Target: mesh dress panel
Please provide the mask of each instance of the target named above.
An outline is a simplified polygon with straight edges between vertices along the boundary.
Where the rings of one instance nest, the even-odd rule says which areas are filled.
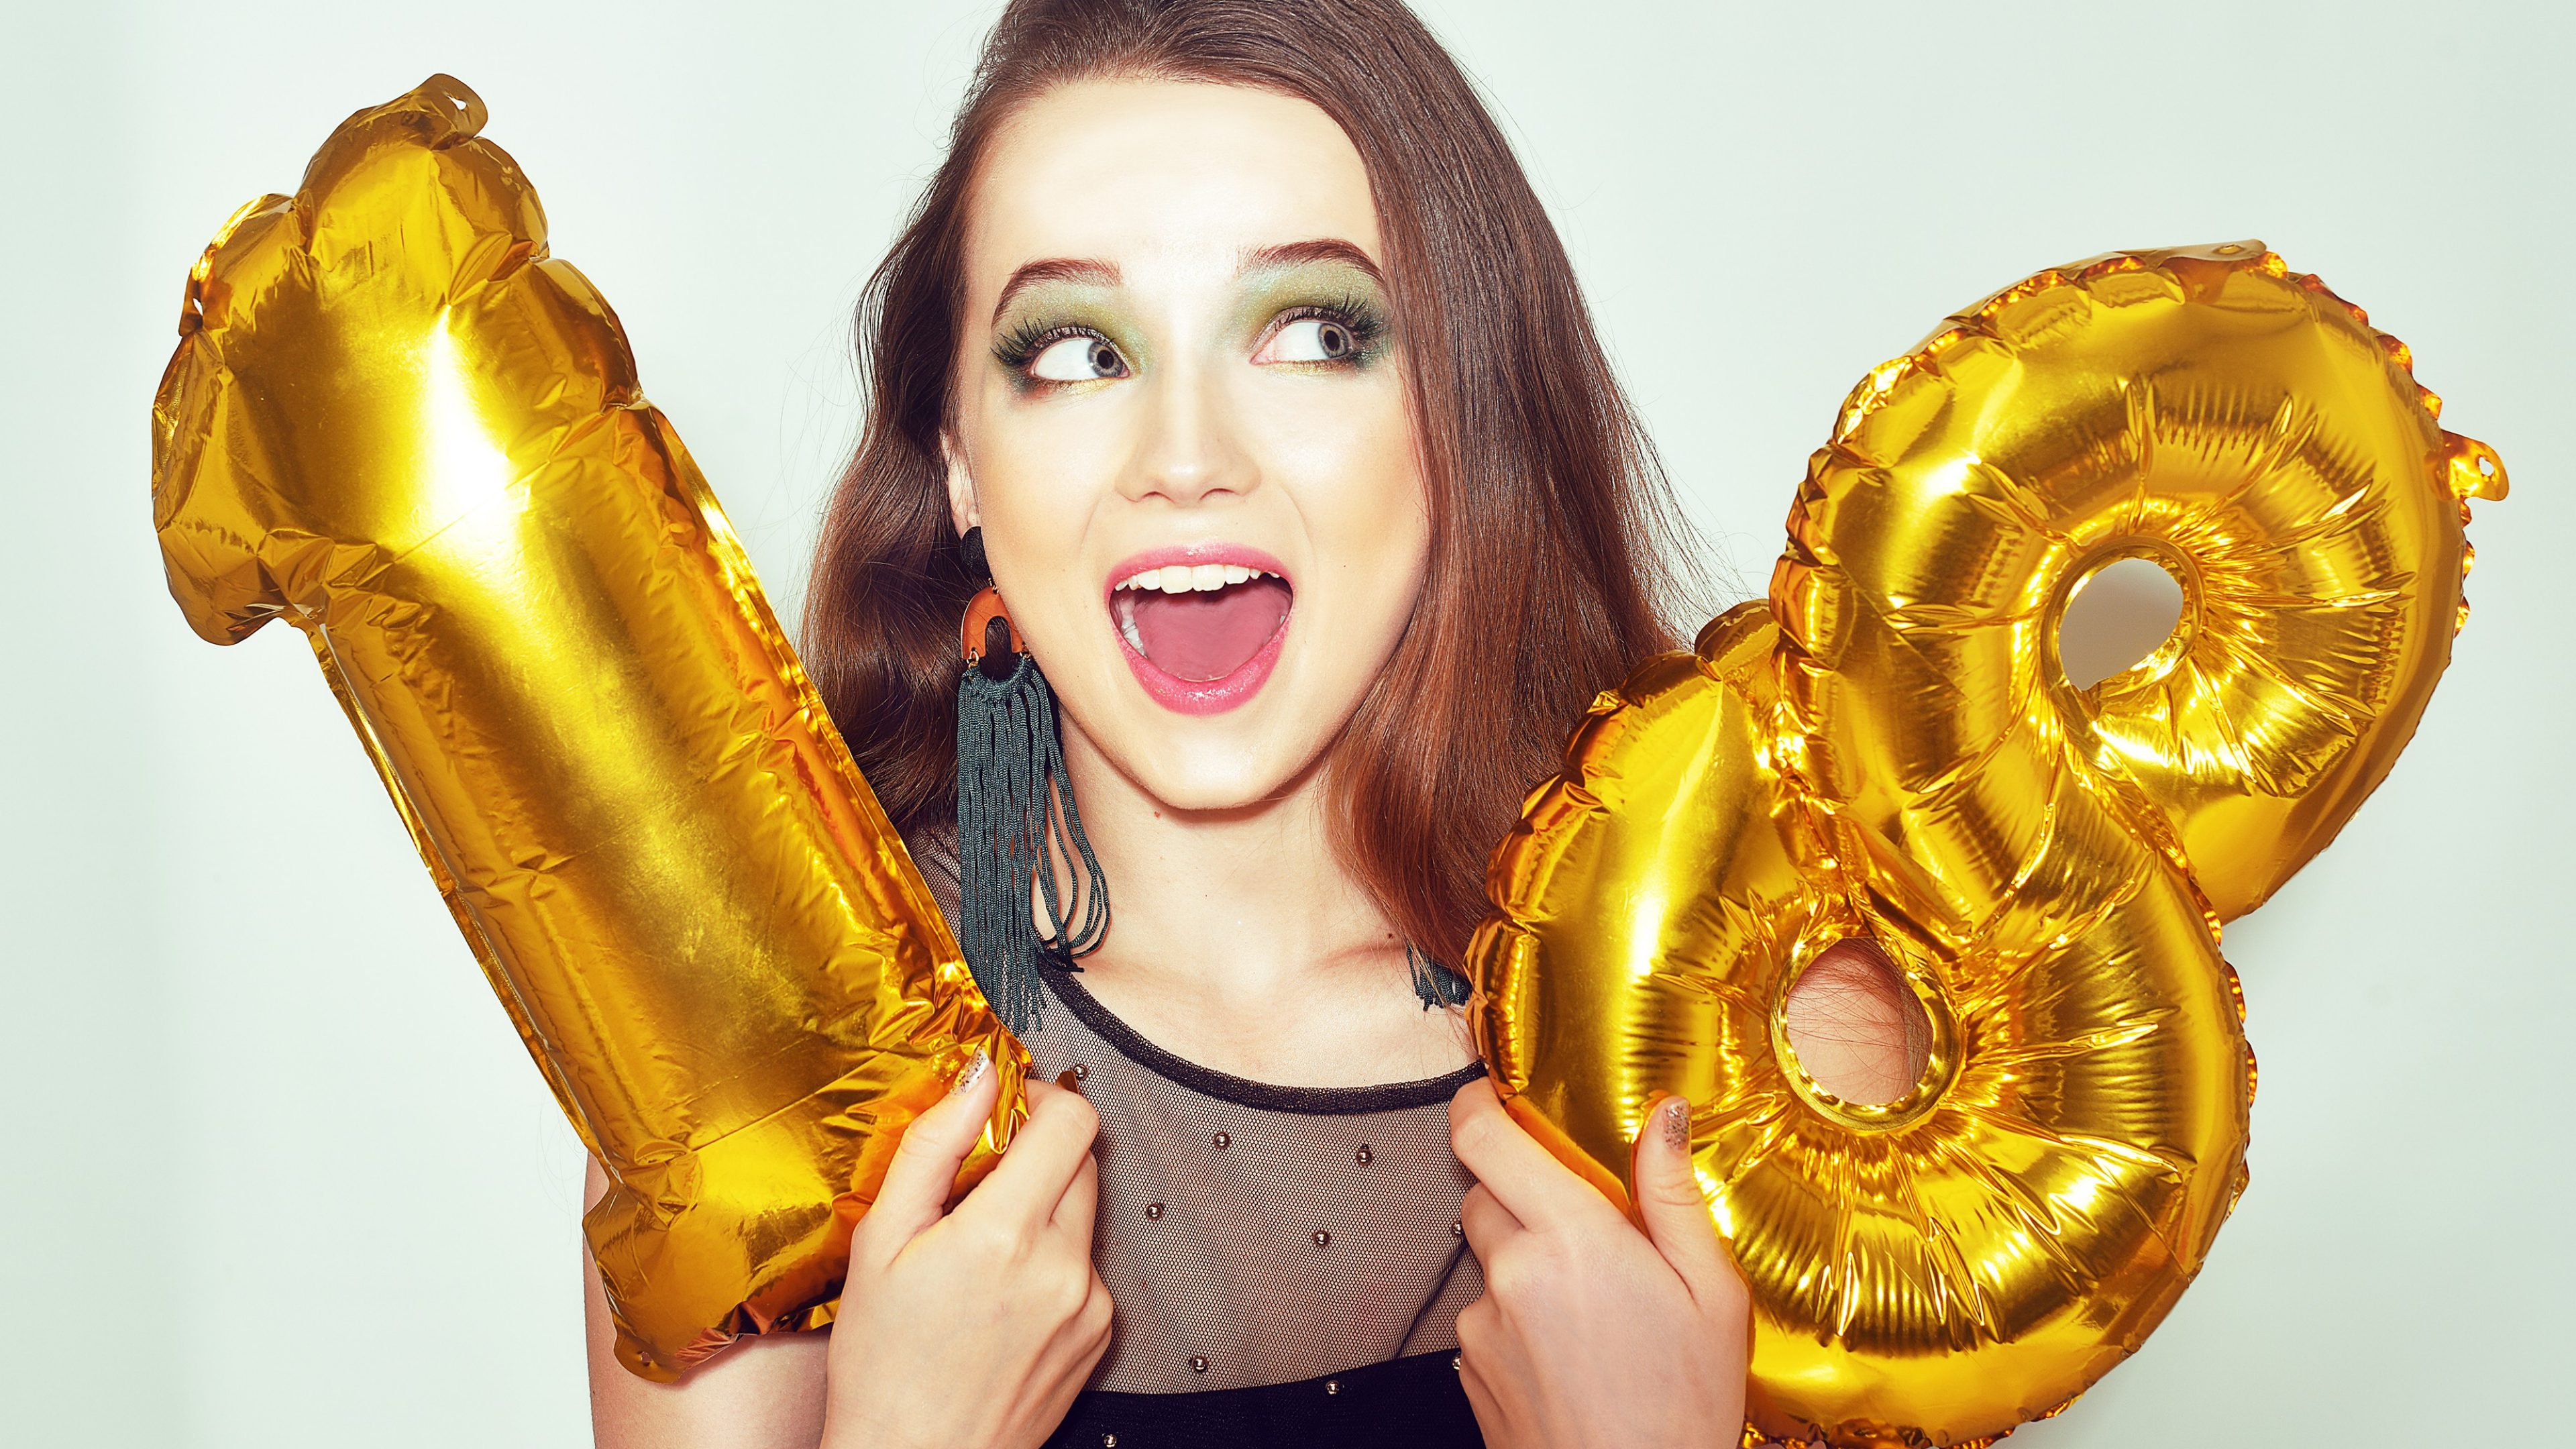
[[[1115,1303],[1111,1345],[1050,1445],[1135,1449],[1331,1444],[1341,1449],[1465,1449],[1482,1443],[1456,1373],[1456,1316],[1483,1294],[1483,1274],[1458,1225],[1459,1203],[1473,1179],[1449,1148],[1447,1100],[1485,1070],[1479,1062],[1435,1079],[1365,1088],[1291,1088],[1259,1084],[1196,1066],[1144,1040],[1087,993],[1078,974],[1043,965],[1040,1019],[1022,1036],[1041,1080],[1070,1073],[1101,1119],[1094,1262]],[[957,871],[947,841],[914,841],[914,854],[940,906],[955,918]]]
[[[1102,1120],[1094,1259],[1117,1307],[1112,1344],[1090,1386],[1114,1392],[1181,1393],[1293,1381],[1456,1346],[1455,1317],[1484,1291],[1480,1268],[1457,1228],[1457,1204],[1473,1180],[1449,1149],[1447,1099],[1484,1070],[1476,1063],[1442,1078],[1382,1087],[1318,1089],[1270,1087],[1199,1068],[1145,1042],[1086,993],[1076,976],[1044,969],[1049,1008],[1024,1039],[1044,1079],[1071,1069]]]

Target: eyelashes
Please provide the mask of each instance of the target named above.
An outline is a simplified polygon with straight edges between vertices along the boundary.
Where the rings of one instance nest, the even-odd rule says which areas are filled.
[[[1255,357],[1279,364],[1363,367],[1381,356],[1391,326],[1384,308],[1372,298],[1349,292],[1334,301],[1294,305],[1277,314],[1266,330]]]
[[[1353,291],[1329,298],[1280,308],[1261,328],[1250,359],[1258,365],[1291,367],[1301,371],[1364,368],[1383,357],[1392,329],[1386,309],[1378,299]],[[1020,320],[997,336],[991,354],[1025,392],[1133,375],[1135,362],[1107,331],[1089,323],[1051,318],[1041,313]]]
[[[1115,345],[1099,330],[1083,324],[1051,324],[1042,318],[1029,318],[1006,330],[996,341],[993,351],[994,358],[1006,368],[1023,371],[1053,343],[1074,337],[1092,338],[1114,349]]]

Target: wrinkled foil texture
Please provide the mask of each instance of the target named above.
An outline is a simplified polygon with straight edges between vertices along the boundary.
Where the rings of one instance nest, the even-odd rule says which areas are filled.
[[[1747,1443],[1768,1437],[1857,1445],[1978,1444],[2061,1408],[2142,1343],[2188,1285],[2241,1189],[2255,1073],[2219,925],[2254,908],[2331,839],[2404,748],[2462,623],[2468,499],[2505,495],[2503,466],[2485,445],[2443,431],[2404,346],[2256,242],[2108,256],[2039,274],[1966,311],[1856,387],[1798,493],[1768,600],[1741,606],[1602,697],[1491,862],[1492,916],[1469,951],[1478,1042],[1516,1118],[1617,1200],[1628,1200],[1629,1144],[1656,1094],[1691,1098],[1697,1171],[1755,1308]],[[1877,941],[1927,1012],[1932,1045],[1921,1079],[1893,1103],[1842,1102],[1803,1070],[1783,1024],[1788,989],[1829,945],[1854,936]],[[2182,585],[2183,618],[2160,650],[2088,689],[2073,686],[2055,653],[2067,604],[2102,567],[2132,556],[2155,560]]]
[[[334,130],[293,196],[262,197],[226,224],[189,276],[177,348],[154,402],[153,514],[173,595],[200,636],[227,645],[280,616],[303,631],[492,986],[612,1188],[584,1221],[630,1370],[667,1380],[741,1335],[829,1322],[853,1225],[875,1192],[900,1131],[979,1047],[1004,1071],[1002,1104],[960,1182],[985,1172],[1017,1119],[1025,1056],[984,1005],[929,892],[836,734],[705,481],[669,424],[641,395],[629,346],[609,305],[571,264],[549,257],[540,202],[512,158],[479,136],[485,107],[462,83],[443,76]]]

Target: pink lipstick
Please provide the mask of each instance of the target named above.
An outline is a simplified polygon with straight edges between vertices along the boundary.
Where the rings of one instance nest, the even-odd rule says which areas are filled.
[[[1265,553],[1225,542],[1150,550],[1127,558],[1110,572],[1106,604],[1131,671],[1156,702],[1178,713],[1207,716],[1233,709],[1250,699],[1265,684],[1283,646],[1294,594],[1281,563]]]

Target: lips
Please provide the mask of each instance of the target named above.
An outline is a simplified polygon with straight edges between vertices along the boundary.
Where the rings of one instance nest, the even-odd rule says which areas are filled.
[[[1217,544],[1154,551],[1132,557],[1113,570],[1108,598],[1111,617],[1131,669],[1147,692],[1167,708],[1186,714],[1217,714],[1244,704],[1265,683],[1283,644],[1294,592],[1277,561],[1255,550]]]

